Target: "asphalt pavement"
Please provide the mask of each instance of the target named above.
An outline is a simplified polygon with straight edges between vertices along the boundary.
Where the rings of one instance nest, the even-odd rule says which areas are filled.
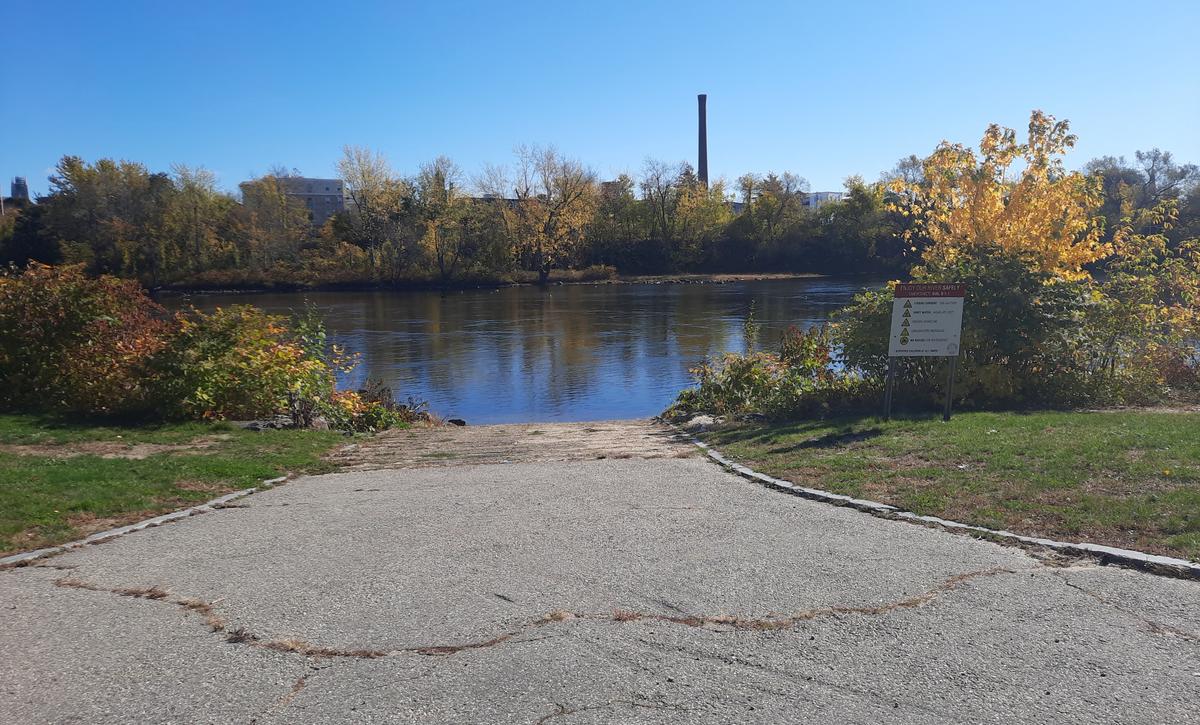
[[[1200,722],[1200,583],[1056,558],[788,496],[726,473],[707,459],[667,453],[661,456],[386,468],[309,477],[240,500],[233,506],[0,572],[0,722],[9,723],[752,723],[1195,723]]]

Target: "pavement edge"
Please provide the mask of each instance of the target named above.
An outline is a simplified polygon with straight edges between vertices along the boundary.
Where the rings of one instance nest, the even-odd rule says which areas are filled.
[[[282,476],[262,481],[258,486],[232,492],[198,505],[161,515],[123,526],[95,533],[83,539],[59,545],[11,555],[0,558],[0,569],[22,566],[38,559],[49,557],[91,544],[97,544],[121,536],[174,521],[217,510],[222,506],[230,502],[273,487],[287,481],[290,476]]]
[[[905,521],[938,528],[954,533],[973,535],[1010,545],[1048,549],[1070,555],[1096,558],[1099,563],[1137,569],[1155,574],[1200,581],[1200,564],[1181,559],[1083,542],[1064,542],[1043,538],[1026,536],[1003,530],[997,530],[914,513],[891,505],[805,487],[755,471],[728,458],[691,434],[675,425],[669,424],[683,438],[703,451],[708,458],[735,474],[768,487],[814,501],[851,508],[882,518]]]

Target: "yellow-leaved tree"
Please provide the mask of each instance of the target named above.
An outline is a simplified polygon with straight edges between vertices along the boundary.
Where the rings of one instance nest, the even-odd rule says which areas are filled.
[[[521,146],[516,149],[517,161],[514,177],[510,180],[502,169],[491,169],[480,184],[487,196],[502,204],[504,223],[516,257],[524,265],[537,271],[539,284],[546,285],[551,270],[565,265],[573,258],[592,218],[598,199],[595,173],[578,161],[564,157],[554,148],[529,147]]]
[[[924,238],[930,244],[922,256],[927,265],[947,266],[972,248],[986,247],[1020,255],[1042,271],[1067,280],[1085,276],[1084,266],[1107,256],[1111,250],[1102,242],[1099,209],[1102,200],[1097,179],[1065,170],[1061,157],[1076,143],[1067,122],[1036,110],[1030,116],[1027,141],[1018,144],[1016,131],[992,123],[980,143],[979,153],[965,145],[942,142],[924,162],[924,178],[920,184],[897,179],[891,185],[907,202],[893,210],[916,217],[906,236],[911,240]]]

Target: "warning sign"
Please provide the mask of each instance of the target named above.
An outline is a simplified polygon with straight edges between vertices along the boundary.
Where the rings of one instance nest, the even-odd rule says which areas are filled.
[[[965,284],[897,284],[895,289],[889,349],[889,356],[940,356],[955,357],[959,351]]]

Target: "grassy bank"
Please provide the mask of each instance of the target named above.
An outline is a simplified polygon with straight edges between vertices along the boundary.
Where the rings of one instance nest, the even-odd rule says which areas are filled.
[[[1118,411],[1112,412],[966,413],[945,424],[938,419],[882,421],[862,418],[799,423],[785,426],[746,425],[707,433],[702,438],[730,456],[761,471],[811,487],[897,505],[908,510],[989,527],[1066,540],[1086,541],[1200,560],[1200,413]]]
[[[346,439],[336,432],[275,430],[245,431],[226,424],[193,423],[134,426],[101,425],[68,422],[25,415],[0,415],[0,554],[33,549],[73,540],[94,532],[207,500],[223,493],[256,485],[259,481],[288,473],[328,471],[329,465],[321,460],[321,455]]]

